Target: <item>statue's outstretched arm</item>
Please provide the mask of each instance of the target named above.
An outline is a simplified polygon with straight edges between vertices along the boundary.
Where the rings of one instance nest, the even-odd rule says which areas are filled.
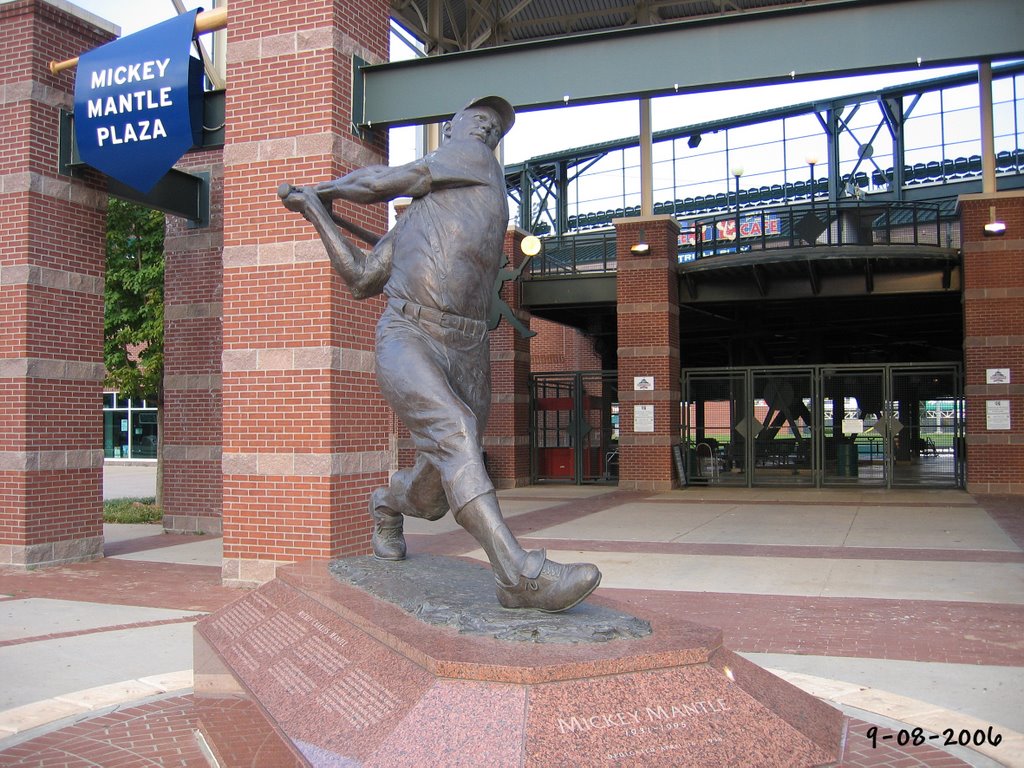
[[[329,209],[320,197],[315,187],[292,187],[282,201],[286,208],[299,212],[314,226],[321,238],[333,267],[346,283],[357,300],[380,294],[390,275],[393,251],[391,233],[385,234],[369,253],[364,252],[340,232],[331,216]]]
[[[312,188],[324,202],[339,198],[353,202],[365,204],[389,201],[399,197],[422,197],[431,191],[431,175],[427,165],[419,161],[415,161],[406,165],[394,167],[379,165],[358,169],[340,178],[316,185]]]
[[[339,231],[331,215],[331,201],[337,198],[363,204],[384,202],[400,197],[421,197],[431,192],[432,178],[428,165],[422,159],[402,166],[393,167],[378,165],[358,169],[340,178],[308,187],[294,187],[282,184],[279,194],[285,207],[300,213],[313,224],[321,238],[334,268],[350,288],[354,297],[360,299],[379,294],[390,276],[393,251],[390,233],[384,236],[369,253],[365,253]]]

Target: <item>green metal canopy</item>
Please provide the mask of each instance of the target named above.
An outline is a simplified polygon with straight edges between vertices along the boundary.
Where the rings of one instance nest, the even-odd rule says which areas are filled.
[[[467,101],[484,93],[500,93],[521,110],[753,85],[815,79],[849,73],[895,71],[1017,57],[1024,54],[1024,17],[1016,0],[918,0],[811,2],[657,2],[621,4],[598,0],[573,3],[532,0],[459,3],[446,0],[410,0],[392,3],[394,18],[427,44],[428,52],[442,52],[411,61],[357,67],[355,122],[364,128],[431,122],[451,114]]]

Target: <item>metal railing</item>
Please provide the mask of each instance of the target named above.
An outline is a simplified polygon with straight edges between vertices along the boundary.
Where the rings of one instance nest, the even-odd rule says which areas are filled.
[[[543,251],[535,257],[529,269],[532,277],[555,277],[589,273],[601,273],[614,272],[617,266],[616,253],[616,231],[605,231],[598,233],[591,233],[547,238],[543,239]]]
[[[840,203],[824,203],[745,210],[719,213],[682,222],[679,240],[679,261],[686,262],[720,255],[778,249],[894,245],[960,248],[959,218],[954,201],[932,202],[885,202],[845,201]],[[543,252],[537,255],[530,266],[531,278],[549,278],[613,272],[617,269],[615,230],[543,238]],[[739,243],[736,238],[737,220],[739,225]]]
[[[819,247],[902,245],[960,248],[959,220],[954,202],[884,202],[846,201],[838,203],[829,203],[726,212],[693,219],[686,223],[680,237],[680,261],[687,261],[740,252]]]

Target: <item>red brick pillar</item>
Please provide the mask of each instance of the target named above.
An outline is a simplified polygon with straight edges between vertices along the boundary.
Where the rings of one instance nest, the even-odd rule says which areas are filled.
[[[504,319],[490,334],[492,387],[493,394],[490,418],[483,442],[489,474],[496,487],[505,488],[528,485],[530,481],[529,400],[530,340],[523,337]],[[518,281],[509,281],[502,286],[500,295],[523,325],[529,327],[529,315],[520,309],[521,286]],[[506,234],[504,250],[509,259],[508,270],[519,266],[524,258],[520,245],[527,232],[511,227]]]
[[[165,303],[164,390],[161,408],[164,528],[170,531],[219,534],[222,528],[221,419],[223,192],[222,150],[214,149],[190,153],[176,166],[186,172],[210,175],[210,221],[207,226],[191,229],[183,219],[168,216],[165,243]]]
[[[351,128],[351,62],[353,53],[370,62],[385,62],[389,44],[389,6],[385,0],[312,0],[299,4],[233,0],[228,35],[228,82],[224,162],[223,351],[222,357],[224,582],[249,585],[272,579],[278,563],[369,551],[370,527],[366,509],[369,490],[384,483],[393,460],[389,435],[390,413],[378,392],[374,374],[374,329],[383,301],[355,301],[330,266],[315,230],[300,216],[284,209],[275,193],[281,181],[305,184],[326,180],[365,165],[386,162],[386,137],[363,142]],[[384,232],[387,222],[386,205],[350,208],[343,213],[373,231]]]
[[[106,195],[94,184],[58,176],[57,143],[60,107],[71,108],[74,72],[51,76],[47,62],[69,58],[113,39],[113,29],[96,18],[76,15],[70,6],[56,7],[40,0],[18,0],[0,6],[0,155],[0,209],[4,213],[0,234],[0,540],[0,565],[34,566],[90,559],[102,556],[102,469],[103,291]]]
[[[960,197],[964,285],[967,488],[971,493],[1024,494],[1024,310],[1024,191]],[[1000,237],[985,237],[984,226],[994,213],[995,219],[1006,223],[1006,233]],[[989,412],[996,416],[1004,402],[1009,402],[1010,428],[1005,430],[995,421],[989,422]],[[1010,382],[988,383],[987,372],[1009,369]]]
[[[676,483],[671,449],[680,439],[680,377],[678,271],[678,222],[671,216],[615,219],[617,243],[617,302],[619,399],[620,403],[619,486],[626,489],[659,490],[672,488]],[[648,415],[653,407],[653,431],[637,431],[634,421],[638,406]],[[630,248],[643,240],[651,246],[647,255],[633,255]],[[654,380],[653,389],[636,388],[636,377]]]

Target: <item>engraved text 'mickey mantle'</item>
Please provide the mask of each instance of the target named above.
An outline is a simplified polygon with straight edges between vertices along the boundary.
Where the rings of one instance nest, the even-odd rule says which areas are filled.
[[[702,700],[666,706],[662,705],[650,706],[630,711],[589,715],[572,715],[567,718],[557,717],[557,729],[561,734],[595,730],[603,730],[611,728],[627,728],[648,723],[669,721],[696,716],[718,714],[731,709],[723,698],[712,700]]]

